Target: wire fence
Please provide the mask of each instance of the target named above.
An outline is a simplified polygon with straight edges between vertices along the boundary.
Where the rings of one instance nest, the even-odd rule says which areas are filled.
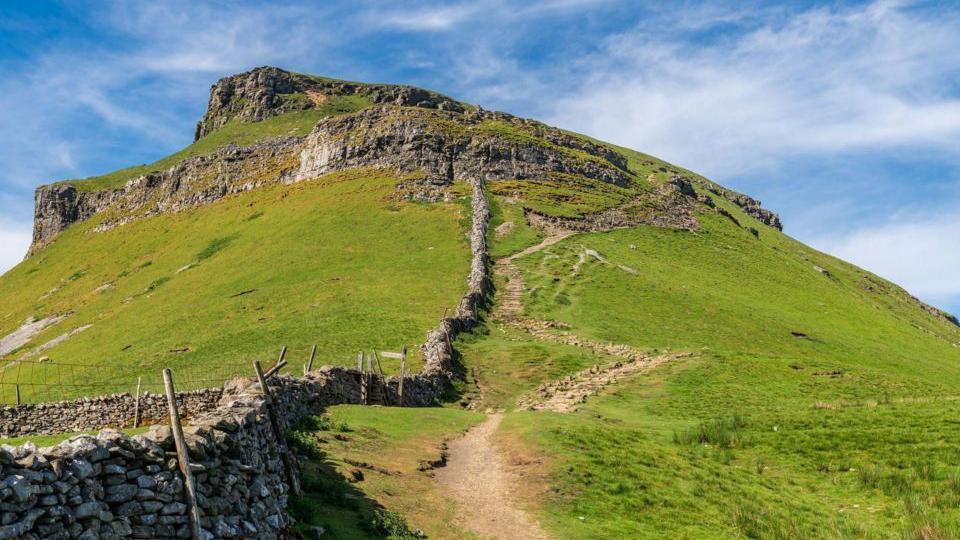
[[[0,367],[0,405],[10,406],[72,400],[121,393],[136,394],[139,386],[140,393],[164,394],[162,370],[168,367],[174,372],[178,392],[222,386],[226,381],[239,377],[254,377],[252,361],[242,360],[224,363],[205,362],[199,365],[188,362],[167,362],[162,365],[110,365],[55,361],[51,359],[24,359],[10,362]],[[285,359],[287,364],[278,372],[283,373],[298,373],[305,367],[315,350],[308,355],[307,350],[297,350],[293,355],[296,359],[286,357],[287,348],[283,346],[278,359],[261,362],[265,370]],[[398,372],[399,364],[397,360],[383,367],[392,374]]]
[[[162,367],[127,366],[111,366],[53,361],[23,360],[13,362],[0,368],[0,404],[9,406],[23,404],[60,401],[120,393],[135,394],[139,386],[140,392],[160,394],[164,391]],[[239,365],[203,366],[180,365],[171,367],[175,372],[178,392],[221,386],[225,381],[241,376],[253,376],[252,368]]]

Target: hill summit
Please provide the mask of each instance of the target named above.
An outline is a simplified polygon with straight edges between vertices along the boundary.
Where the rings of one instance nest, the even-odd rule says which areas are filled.
[[[67,181],[37,188],[34,231],[30,254],[35,253],[69,225],[109,211],[110,216],[97,225],[100,231],[146,216],[179,211],[209,203],[231,194],[273,183],[290,183],[338,170],[361,167],[386,168],[409,177],[402,188],[407,199],[437,199],[457,177],[490,179],[495,193],[516,194],[533,220],[581,230],[600,230],[645,223],[696,229],[695,205],[710,203],[708,198],[697,196],[693,185],[723,197],[767,225],[781,229],[780,218],[748,196],[733,192],[690,172],[645,155],[582,137],[535,121],[462,103],[437,93],[408,86],[355,83],[288,72],[274,67],[264,67],[219,80],[211,89],[208,109],[197,125],[194,145],[157,162],[83,180]]]

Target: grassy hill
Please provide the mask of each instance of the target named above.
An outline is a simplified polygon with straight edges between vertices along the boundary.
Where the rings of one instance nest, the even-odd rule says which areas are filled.
[[[138,375],[148,377],[150,391],[160,391],[159,371],[166,365],[182,372],[180,379],[206,387],[238,374],[249,374],[251,360],[273,361],[283,344],[290,348],[291,371],[299,370],[313,344],[319,345],[318,363],[348,365],[355,361],[357,351],[407,346],[413,349],[445,310],[458,304],[469,265],[469,247],[464,236],[466,207],[455,202],[427,204],[396,201],[392,196],[397,177],[363,170],[335,174],[294,185],[262,188],[187,212],[157,216],[100,233],[91,232],[97,225],[97,217],[70,228],[54,243],[0,278],[0,335],[11,333],[30,317],[69,314],[3,359],[8,363],[24,357],[38,347],[82,326],[91,327],[30,358],[50,357],[52,364],[14,364],[0,373],[1,379],[82,386],[56,389],[21,387],[22,398],[28,401],[133,390]],[[14,400],[13,388],[1,384],[5,404]],[[55,363],[85,364],[91,366],[50,370]]]
[[[444,441],[482,420],[484,410],[506,411],[496,440],[525,476],[525,501],[556,538],[960,538],[960,468],[957,464],[960,327],[886,280],[798,243],[778,230],[779,221],[756,202],[657,158],[516,118],[482,112],[434,93],[404,87],[371,85],[293,74],[294,89],[278,95],[236,94],[231,77],[217,84],[194,145],[154,163],[68,183],[87,195],[120,192],[128,181],[233,146],[304,136],[325,118],[351,127],[341,138],[377,149],[401,139],[401,150],[425,139],[447,154],[471,147],[509,161],[529,156],[528,169],[484,183],[493,206],[488,243],[493,260],[519,253],[560,228],[612,219],[614,230],[578,233],[514,261],[523,280],[521,317],[544,331],[493,319],[456,341],[466,379],[457,383],[457,401],[413,411],[339,405],[290,433],[307,462],[305,495],[292,507],[307,538],[318,525],[346,537],[412,537],[406,524],[439,539],[471,537],[429,476]],[[447,186],[442,202],[413,202],[399,186],[443,184],[422,173],[363,166],[290,183],[282,179],[176,212],[107,210],[72,225],[0,279],[0,339],[28,335],[0,357],[0,403],[13,403],[15,380],[26,402],[132,390],[141,375],[148,391],[159,391],[159,369],[174,367],[180,388],[212,386],[234,375],[249,375],[251,360],[271,361],[286,344],[294,373],[316,343],[319,364],[352,365],[359,349],[416,348],[446,309],[458,305],[470,266],[468,188],[459,181]],[[688,353],[644,374],[623,378],[570,413],[523,410],[516,403],[541,384],[623,360],[589,344],[607,343],[653,353]],[[499,276],[490,308],[502,302],[509,284]],[[240,168],[234,186],[268,173]],[[542,164],[561,163],[563,171],[525,175]],[[233,157],[224,154],[200,172],[208,175]],[[298,164],[296,152],[277,160]],[[388,112],[360,117],[377,106]]]

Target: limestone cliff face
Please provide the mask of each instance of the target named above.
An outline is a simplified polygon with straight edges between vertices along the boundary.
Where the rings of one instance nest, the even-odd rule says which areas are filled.
[[[303,141],[295,137],[274,140],[244,148],[229,146],[211,154],[186,159],[170,169],[152,172],[130,180],[121,188],[96,191],[83,191],[69,185],[57,184],[42,186],[36,190],[36,199],[33,241],[28,254],[30,256],[52,240],[66,227],[102,212],[106,214],[94,230],[104,231],[130,221],[163,213],[173,213],[213,202],[229,194],[252,190],[265,184],[287,181],[295,163],[295,150]]]
[[[598,145],[582,141],[572,144],[574,139],[553,128],[500,113],[492,113],[481,110],[463,113],[375,107],[350,116],[333,118],[320,122],[305,142],[300,155],[300,166],[295,178],[304,179],[338,170],[364,166],[384,167],[403,173],[422,171],[429,177],[450,180],[457,178],[487,180],[545,178],[554,173],[575,175],[623,186],[631,181],[623,158]],[[500,132],[489,130],[490,120],[505,129],[529,127],[548,133],[557,142],[549,145],[521,144]]]
[[[113,200],[114,193],[105,191],[95,192],[78,191],[74,186],[54,184],[40,187],[35,191],[34,227],[31,245],[26,256],[31,255],[49,242],[63,230],[74,222],[81,221],[108,207]]]

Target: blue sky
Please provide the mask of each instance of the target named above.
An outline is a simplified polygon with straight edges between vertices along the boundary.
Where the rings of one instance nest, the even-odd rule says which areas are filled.
[[[264,64],[353,80],[409,83],[430,88],[485,106],[539,119],[656,155],[756,197],[783,216],[786,233],[896,281],[927,301],[960,313],[960,45],[960,6],[952,2],[651,2],[576,0],[437,2],[351,2],[4,2],[0,11],[0,272],[19,261],[29,242],[34,187],[58,179],[84,177],[155,160],[190,143],[195,122],[203,114],[210,85],[220,77]]]

